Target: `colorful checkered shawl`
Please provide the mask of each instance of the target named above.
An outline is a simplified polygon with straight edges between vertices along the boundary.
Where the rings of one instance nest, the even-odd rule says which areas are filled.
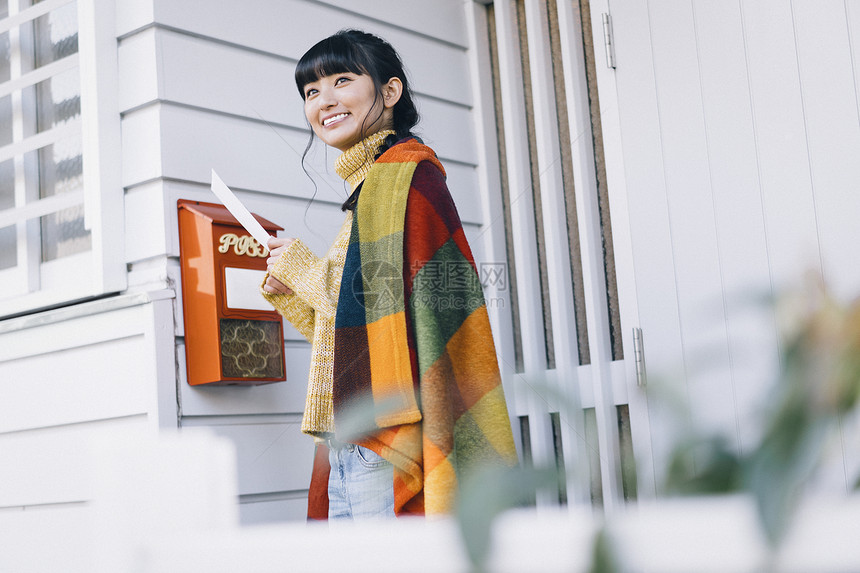
[[[392,147],[377,160],[363,183],[354,217],[337,309],[334,375],[335,426],[341,439],[342,424],[365,416],[371,430],[359,439],[343,436],[375,451],[394,464],[395,513],[450,513],[460,479],[483,464],[515,465],[517,460],[486,307],[477,270],[458,215],[446,185],[444,169],[431,149],[411,138]]]

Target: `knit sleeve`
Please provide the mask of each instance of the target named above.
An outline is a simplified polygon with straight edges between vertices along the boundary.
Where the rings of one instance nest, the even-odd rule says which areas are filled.
[[[294,294],[283,294],[269,293],[261,289],[261,293],[265,299],[305,337],[309,342],[313,342],[314,331],[315,327],[315,314],[313,309],[309,304],[299,297]],[[262,284],[264,284],[269,275],[267,272]]]
[[[337,300],[331,296],[331,292],[337,293],[337,289],[332,286],[336,282],[339,286],[341,270],[330,257],[322,258],[317,257],[301,240],[295,239],[274,265],[272,275],[286,285],[299,297],[312,307],[315,312],[326,318],[334,318],[336,312]]]
[[[313,254],[301,240],[295,239],[274,264],[271,275],[293,290],[293,295],[283,295],[263,293],[264,297],[307,337],[312,338],[301,330],[306,328],[312,334],[314,321],[318,318],[334,319],[336,310],[337,300],[332,298],[332,293],[337,293],[335,282],[339,283],[342,270],[330,257],[320,258]]]

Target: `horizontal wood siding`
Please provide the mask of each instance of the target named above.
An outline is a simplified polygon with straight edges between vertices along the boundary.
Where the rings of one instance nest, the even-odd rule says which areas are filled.
[[[115,418],[156,414],[156,386],[154,379],[161,363],[173,357],[158,356],[152,327],[153,316],[149,305],[140,304],[107,312],[97,312],[99,303],[90,303],[94,313],[63,320],[50,311],[38,316],[28,324],[23,324],[24,319],[7,322],[0,337],[0,435]]]
[[[240,507],[240,521],[241,525],[252,524],[277,523],[287,521],[301,521],[306,519],[307,513],[307,492],[300,492],[296,498],[278,500],[252,501],[243,501]]]
[[[0,536],[4,541],[0,559],[1,571],[52,571],[62,564],[64,571],[92,570],[91,503],[94,495],[94,473],[95,449],[107,436],[151,434],[162,428],[176,427],[175,366],[172,340],[171,293],[163,289],[146,294],[131,294],[78,304],[0,322]]]
[[[238,6],[231,0],[190,0],[179,3],[171,0],[155,0],[155,21],[161,25],[234,45],[238,48],[251,49],[296,60],[311,46],[326,36],[344,28],[357,28],[380,35],[396,47],[414,79],[416,92],[470,105],[471,96],[467,61],[464,48],[438,39],[440,29],[463,29],[462,19],[452,21],[444,15],[449,10],[463,10],[461,1],[443,0],[433,3],[446,8],[433,11],[423,24],[426,30],[438,31],[419,35],[407,29],[355,13],[346,12],[334,6],[302,0],[251,0]],[[411,0],[403,3],[411,8],[424,2]]]
[[[5,460],[0,466],[0,509],[19,508],[86,502],[91,499],[91,446],[99,437],[112,433],[137,429],[143,431],[147,426],[146,415],[113,418],[63,426],[0,433],[0,459]]]
[[[193,387],[187,384],[185,354],[184,344],[180,342],[178,346],[178,359],[180,379],[179,390],[183,416],[221,416],[267,414],[286,414],[299,415],[304,409],[308,371],[310,363],[310,345],[305,342],[288,341],[285,345],[285,355],[287,366],[287,381],[283,382],[250,387],[230,386],[205,386]]]
[[[229,420],[209,426],[217,435],[228,438],[236,445],[239,474],[238,486],[240,496],[267,494],[271,496],[288,496],[292,492],[306,492],[308,487],[313,458],[313,441],[300,433],[300,419],[298,418],[286,423],[275,421],[271,423],[260,422],[234,423]]]
[[[92,509],[82,503],[64,506],[18,508],[11,510],[0,509],[0,536],[4,541],[3,550],[0,554],[0,570],[12,572],[37,571],[93,571],[95,566],[91,547],[93,542],[89,527],[92,516]]]
[[[421,34],[428,35],[437,39],[462,47],[468,47],[468,39],[462,3],[452,2],[427,2],[420,0],[378,0],[360,5],[360,9],[355,9],[358,5],[352,0],[321,0],[321,3],[330,5],[347,12],[352,11],[350,15],[384,21],[388,24]]]

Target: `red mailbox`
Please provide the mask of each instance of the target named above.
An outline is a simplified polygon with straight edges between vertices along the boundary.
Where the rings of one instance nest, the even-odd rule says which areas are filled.
[[[211,384],[232,384],[257,385],[286,380],[282,318],[258,293],[265,272],[268,250],[251,237],[223,205],[185,200],[178,200],[178,211],[183,305],[188,383],[192,385]],[[263,227],[273,235],[283,228],[254,214]]]

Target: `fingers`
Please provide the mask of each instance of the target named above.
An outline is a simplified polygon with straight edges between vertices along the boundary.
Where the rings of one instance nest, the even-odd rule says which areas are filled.
[[[269,250],[272,251],[281,246],[285,243],[285,241],[292,239],[279,238],[279,237],[270,236],[266,245]]]
[[[294,240],[293,238],[286,238],[270,237],[267,243],[267,247],[270,255],[267,259],[267,270],[270,276],[268,277],[264,286],[264,291],[273,294],[292,294],[292,290],[277,279],[271,276],[275,265],[278,259]]]
[[[271,271],[271,267],[295,239],[289,238],[278,238],[272,237],[267,244],[267,248],[269,249],[269,258],[266,259]]]
[[[288,295],[293,294],[292,290],[277,279],[271,276],[268,276],[263,288],[264,291],[271,294],[279,294]]]
[[[279,255],[282,252],[294,241],[294,238],[285,237],[287,238],[270,237],[267,243],[267,247],[271,254],[277,251]]]

